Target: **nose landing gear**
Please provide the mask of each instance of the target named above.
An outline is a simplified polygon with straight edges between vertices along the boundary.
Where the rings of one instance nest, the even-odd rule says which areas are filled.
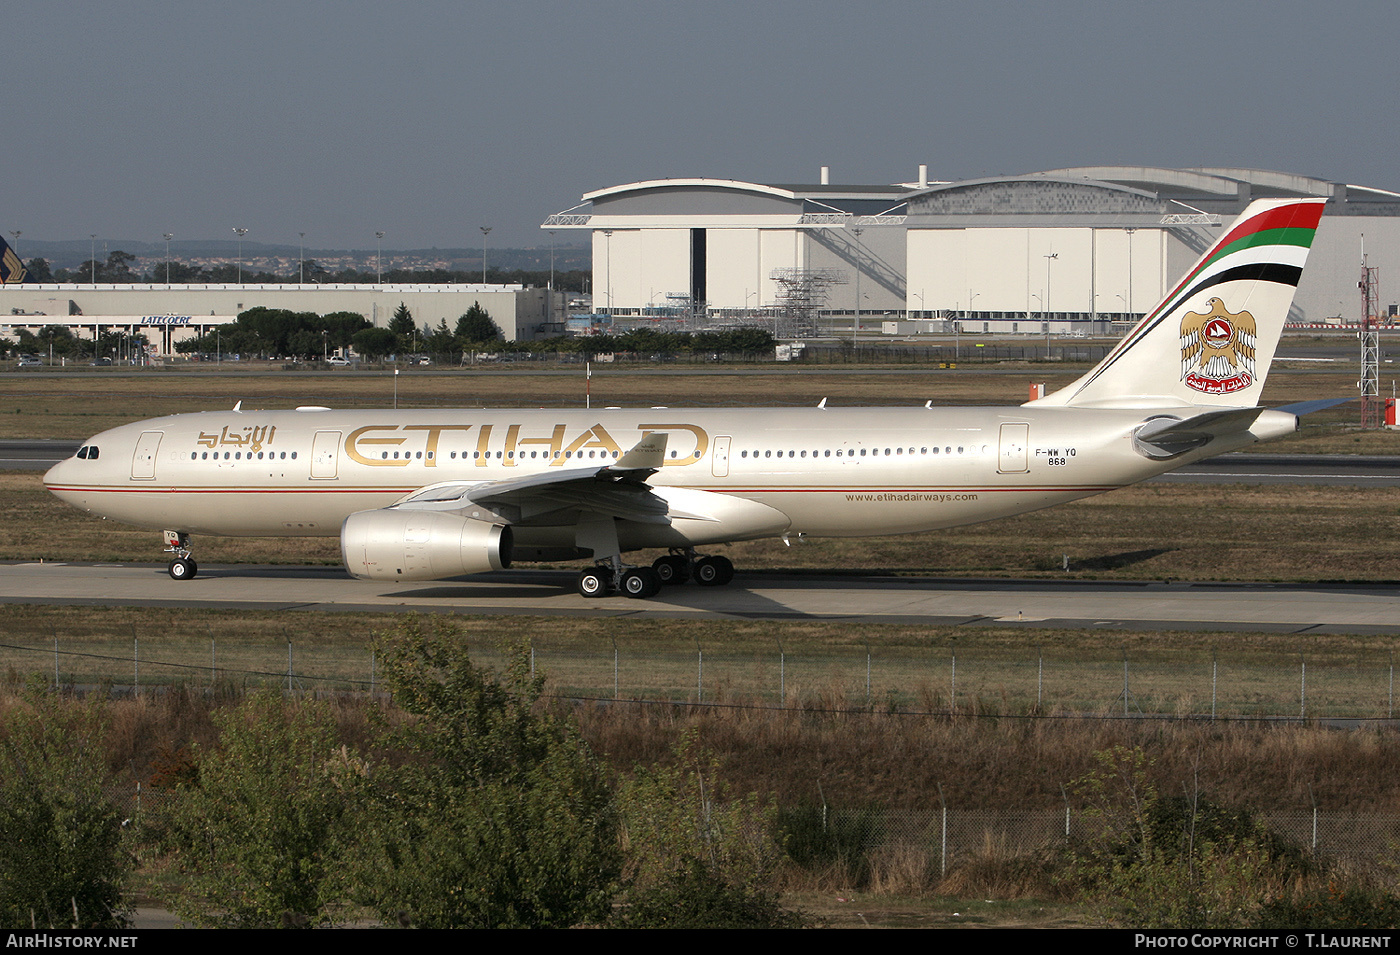
[[[164,535],[166,546],[164,551],[175,555],[168,564],[168,572],[171,578],[178,581],[193,579],[198,574],[198,564],[191,558],[190,537],[186,532],[166,530]]]

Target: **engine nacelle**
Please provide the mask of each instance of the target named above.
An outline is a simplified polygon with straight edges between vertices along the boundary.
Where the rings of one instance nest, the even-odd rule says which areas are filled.
[[[348,571],[357,578],[384,580],[433,580],[508,568],[511,563],[513,536],[509,526],[465,518],[453,513],[414,509],[390,509],[356,512],[344,521],[341,535],[343,560]]]

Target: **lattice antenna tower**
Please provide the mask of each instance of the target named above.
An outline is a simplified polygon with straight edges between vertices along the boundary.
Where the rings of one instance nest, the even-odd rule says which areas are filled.
[[[1381,427],[1381,400],[1379,394],[1379,378],[1380,348],[1379,344],[1378,271],[1377,267],[1368,267],[1366,257],[1363,252],[1362,273],[1359,287],[1361,291],[1363,308],[1360,338],[1362,349],[1361,374],[1359,385],[1361,400],[1361,429],[1375,429]]]
[[[785,323],[789,326],[785,331],[789,337],[815,336],[817,330],[816,313],[827,305],[828,291],[831,286],[848,283],[846,270],[831,268],[804,269],[800,268],[777,268],[769,276],[779,285],[776,306],[783,314]]]

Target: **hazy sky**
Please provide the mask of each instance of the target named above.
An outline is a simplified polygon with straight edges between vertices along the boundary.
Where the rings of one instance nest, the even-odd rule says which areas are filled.
[[[37,239],[104,238],[232,238],[232,226],[247,226],[249,240],[295,243],[301,230],[312,248],[373,248],[375,230],[386,231],[385,248],[477,246],[487,224],[492,246],[546,245],[540,221],[594,189],[649,178],[702,176],[766,182],[815,182],[820,164],[832,166],[834,182],[910,181],[923,161],[936,178],[963,178],[1086,164],[1237,165],[1284,170],[1400,190],[1396,62],[1400,4],[1389,2],[962,2],[628,2],[385,0],[73,3],[29,5],[5,19],[0,45],[8,102],[3,125],[4,197],[0,228]]]

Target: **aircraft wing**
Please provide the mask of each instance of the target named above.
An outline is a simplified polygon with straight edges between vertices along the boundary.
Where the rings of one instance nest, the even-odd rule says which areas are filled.
[[[673,518],[713,520],[710,516],[679,509],[675,503],[658,495],[646,480],[662,466],[668,437],[663,431],[650,434],[614,463],[599,467],[552,470],[509,479],[474,484],[459,482],[428,486],[393,505],[400,509],[465,510],[477,504],[512,524],[542,521],[562,512],[584,512],[640,523],[669,524]]]

